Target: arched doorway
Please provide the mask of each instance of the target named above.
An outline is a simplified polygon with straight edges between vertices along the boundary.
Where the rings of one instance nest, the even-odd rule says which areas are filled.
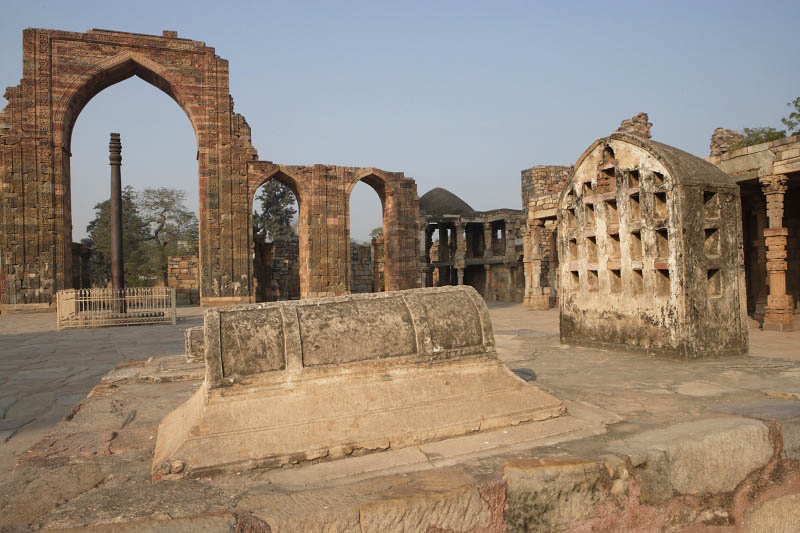
[[[264,167],[257,165],[249,165],[248,188],[251,208],[248,224],[250,228],[249,239],[251,254],[249,291],[253,302],[297,299],[307,297],[309,272],[309,218],[307,193],[299,177],[273,166]],[[262,206],[258,206],[260,193],[266,190],[284,199],[284,206],[295,212],[290,215],[289,229],[285,231],[277,229],[280,223],[274,225],[274,235],[257,218],[257,213]],[[276,204],[274,199],[267,202],[272,205]],[[279,206],[275,213],[282,211]]]
[[[377,189],[360,179],[352,188],[348,203],[349,222],[348,227],[349,256],[350,258],[348,276],[350,293],[384,292],[385,288],[385,243],[383,231],[384,225],[384,203]]]
[[[392,190],[386,178],[374,170],[355,177],[346,191],[347,218],[348,266],[347,288],[351,292],[382,292],[393,287],[393,271],[395,266],[392,262],[393,239],[396,235],[396,224],[391,214],[394,208],[392,204]],[[364,245],[359,242],[357,248],[353,238],[369,237],[369,253],[370,261],[366,261],[366,251],[359,249]],[[378,196],[379,204],[375,202],[374,194]],[[354,225],[354,214],[358,217]],[[379,205],[380,211],[376,209]]]
[[[108,88],[95,96],[78,117],[72,133],[70,166],[68,207],[65,211],[72,250],[72,288],[102,287],[109,281],[110,263],[107,221],[109,190],[109,171],[108,154],[109,130],[121,133],[123,155],[122,176],[123,190],[125,278],[129,286],[167,285],[167,256],[184,256],[196,258],[198,224],[196,213],[198,203],[196,149],[194,133],[184,113],[160,91],[153,90],[135,77]],[[160,132],[158,136],[151,135],[154,128]],[[185,283],[197,284],[197,279]]]
[[[23,77],[19,85],[6,89],[8,104],[0,113],[0,185],[11,192],[4,198],[11,208],[3,211],[3,237],[0,241],[0,264],[5,277],[4,302],[12,305],[49,304],[58,290],[72,286],[70,187],[72,130],[83,107],[99,92],[135,75],[171,96],[188,117],[195,134],[198,181],[200,240],[200,287],[202,303],[230,303],[249,300],[250,251],[248,234],[247,165],[258,157],[250,142],[250,129],[243,117],[235,113],[229,90],[227,61],[218,57],[213,49],[202,42],[179,38],[174,31],[155,36],[103,30],[79,33],[31,28],[23,31]]]
[[[290,300],[300,299],[300,252],[298,228],[298,203],[296,195],[290,188],[277,179],[267,179],[254,192],[253,210],[253,283],[252,293],[255,302]]]

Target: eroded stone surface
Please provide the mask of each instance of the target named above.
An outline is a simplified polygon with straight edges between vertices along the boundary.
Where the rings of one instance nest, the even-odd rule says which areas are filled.
[[[773,533],[792,533],[800,531],[800,494],[791,494],[763,502],[747,510],[745,514],[744,530],[750,533],[768,532]]]
[[[559,201],[560,335],[564,343],[611,345],[688,359],[747,353],[748,328],[746,315],[739,188],[732,179],[714,165],[673,147],[619,132],[594,142],[578,160]]]
[[[758,421],[735,418],[715,418],[683,423],[661,429],[644,432],[613,446],[612,449],[625,452],[630,456],[635,475],[641,487],[643,499],[647,502],[658,503],[672,497],[673,493],[698,496],[730,492],[751,472],[766,465],[774,452],[767,426]]]
[[[571,522],[588,517],[593,507],[603,501],[606,495],[603,479],[604,467],[602,463],[569,458],[561,459],[534,459],[511,461],[503,467],[503,478],[507,485],[507,496],[504,515],[508,531],[519,531],[556,530]]]
[[[333,459],[450,438],[461,435],[560,416],[564,404],[515,376],[497,361],[487,307],[472,287],[460,286],[232,307],[206,311],[204,327],[207,371],[204,386],[165,419],[160,426],[153,464],[154,478],[207,475],[212,472],[281,467],[285,465]]]

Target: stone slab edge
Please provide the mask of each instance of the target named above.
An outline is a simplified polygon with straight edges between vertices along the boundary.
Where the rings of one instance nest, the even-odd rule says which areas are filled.
[[[754,488],[782,482],[800,483],[800,462],[786,457],[780,423],[733,416],[697,420],[641,433],[598,449],[597,458],[549,457],[508,460],[488,473],[484,468],[471,471],[469,467],[440,468],[401,476],[391,476],[340,487],[271,495],[265,500],[243,500],[235,511],[238,517],[247,516],[266,531],[324,531],[361,532],[394,530],[498,531],[561,530],[628,530],[646,525],[651,529],[679,522],[682,526],[743,525],[753,521],[754,513],[768,505]],[[231,521],[220,524],[214,531],[234,531]],[[101,524],[85,530],[104,531]],[[800,520],[799,516],[787,516],[786,520]],[[208,517],[197,517],[200,526]],[[776,482],[774,471],[783,472]],[[385,488],[377,489],[383,479]]]

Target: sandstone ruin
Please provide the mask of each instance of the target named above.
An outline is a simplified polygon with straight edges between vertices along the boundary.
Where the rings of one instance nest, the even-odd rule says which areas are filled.
[[[419,199],[421,215],[424,219],[423,232],[419,239],[425,243],[425,286],[470,285],[478,291],[486,301],[522,302],[523,297],[523,283],[522,252],[520,240],[524,220],[521,210],[501,209],[481,212],[473,210],[468,204],[451,192],[441,188],[434,188]],[[434,242],[434,233],[438,234],[438,239]]]
[[[8,104],[0,114],[0,185],[6,206],[2,211],[0,298],[4,307],[49,307],[57,291],[73,286],[72,225],[70,195],[70,166],[72,129],[82,108],[100,91],[135,75],[168,94],[186,112],[197,136],[200,235],[199,280],[200,301],[206,305],[221,305],[254,300],[252,216],[251,208],[256,189],[268,179],[276,179],[292,190],[299,204],[299,261],[300,295],[305,298],[348,293],[350,287],[348,198],[355,184],[362,180],[377,191],[383,206],[383,225],[386,238],[385,284],[388,291],[421,286],[416,227],[418,215],[416,183],[402,174],[370,168],[350,168],[327,165],[283,166],[260,160],[250,141],[250,128],[243,116],[235,113],[229,89],[228,63],[203,42],[178,37],[176,32],[166,31],[160,36],[101,30],[80,33],[43,29],[26,29],[23,33],[23,77],[19,85],[6,89]]]
[[[279,467],[293,463],[332,459],[412,445],[558,416],[564,411],[563,403],[517,377],[496,357],[494,336],[486,305],[474,289],[464,286],[421,289],[318,299],[224,307],[206,311],[203,329],[206,371],[204,383],[188,401],[164,418],[159,428],[153,464],[156,479],[172,476],[195,476],[212,472]],[[196,351],[192,332],[187,332],[187,353]]]
[[[712,152],[708,160],[716,165],[736,182],[741,191],[741,207],[743,227],[747,301],[748,312],[768,330],[791,331],[797,327],[794,316],[800,311],[800,244],[797,237],[800,233],[800,136],[797,135],[716,155]]]
[[[594,142],[578,160],[559,201],[560,294],[561,340],[568,343],[592,343],[638,347],[652,353],[672,354],[684,358],[746,353],[748,342],[741,243],[741,218],[738,187],[728,176],[713,165],[678,149],[639,137],[618,133]]]
[[[556,242],[557,224],[557,209],[558,199],[566,181],[572,170],[572,166],[554,166],[538,165],[522,171],[522,197],[525,216],[525,223],[522,229],[524,244],[524,303],[535,309],[549,309],[558,303],[558,250]]]

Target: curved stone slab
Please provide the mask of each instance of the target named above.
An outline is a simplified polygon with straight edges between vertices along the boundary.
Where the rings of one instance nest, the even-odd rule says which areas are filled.
[[[187,402],[166,417],[160,425],[153,466],[155,478],[192,475],[257,468],[272,468],[299,462],[331,459],[448,438],[468,433],[554,417],[563,412],[563,403],[513,375],[496,357],[494,340],[486,304],[472,287],[460,286],[217,308],[206,311],[204,327],[206,374],[204,385]]]

